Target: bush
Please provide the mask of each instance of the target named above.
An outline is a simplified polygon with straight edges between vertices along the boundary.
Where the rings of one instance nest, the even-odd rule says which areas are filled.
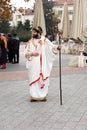
[[[28,34],[19,36],[20,40],[20,42],[27,42],[30,38],[31,40],[31,34],[26,35]]]

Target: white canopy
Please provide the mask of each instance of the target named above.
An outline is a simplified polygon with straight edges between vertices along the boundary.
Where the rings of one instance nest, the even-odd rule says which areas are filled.
[[[45,19],[44,15],[43,6],[42,0],[36,0],[35,8],[34,12],[34,16],[33,27],[41,26],[43,30],[43,34],[46,35],[46,30],[45,23]]]
[[[76,39],[79,37],[84,43],[85,39],[84,35],[86,35],[87,37],[87,0],[75,0],[74,9],[73,19],[72,24],[71,37],[75,39]]]

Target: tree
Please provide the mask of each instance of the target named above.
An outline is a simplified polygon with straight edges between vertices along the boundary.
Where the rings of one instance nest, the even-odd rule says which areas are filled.
[[[11,0],[0,0],[0,20],[4,19],[8,19],[7,20],[11,18],[12,14],[12,5],[10,4]],[[29,2],[29,0],[24,0],[25,2]],[[21,1],[22,0],[20,0],[20,1]]]
[[[24,14],[25,10],[25,9],[22,8],[24,7],[21,7],[17,10],[22,14]]]
[[[0,32],[5,33],[9,33],[10,31],[10,25],[8,20],[2,20],[0,23]]]
[[[17,30],[18,32],[24,29],[24,27],[21,21],[19,21],[17,26]]]
[[[45,14],[46,27],[47,34],[52,34],[53,32],[53,24],[54,26],[53,20],[53,16],[54,14],[52,9],[54,5],[53,1],[52,0],[48,1],[50,0],[43,0],[44,16]],[[49,25],[50,25],[50,26],[49,27]]]
[[[10,19],[11,17],[11,10],[12,6],[8,3],[10,3],[10,0],[0,0],[0,20],[3,19]]]
[[[30,25],[30,21],[28,20],[26,20],[24,24],[24,28],[25,30],[30,31],[31,29]]]

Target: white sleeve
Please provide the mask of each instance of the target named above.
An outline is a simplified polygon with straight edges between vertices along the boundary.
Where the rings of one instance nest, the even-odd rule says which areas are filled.
[[[55,46],[50,40],[46,38],[46,41],[48,45],[52,47]]]

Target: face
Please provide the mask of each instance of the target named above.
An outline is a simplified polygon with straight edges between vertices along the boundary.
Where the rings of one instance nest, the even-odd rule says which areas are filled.
[[[34,38],[38,39],[38,34],[34,29],[32,32],[33,39]]]

